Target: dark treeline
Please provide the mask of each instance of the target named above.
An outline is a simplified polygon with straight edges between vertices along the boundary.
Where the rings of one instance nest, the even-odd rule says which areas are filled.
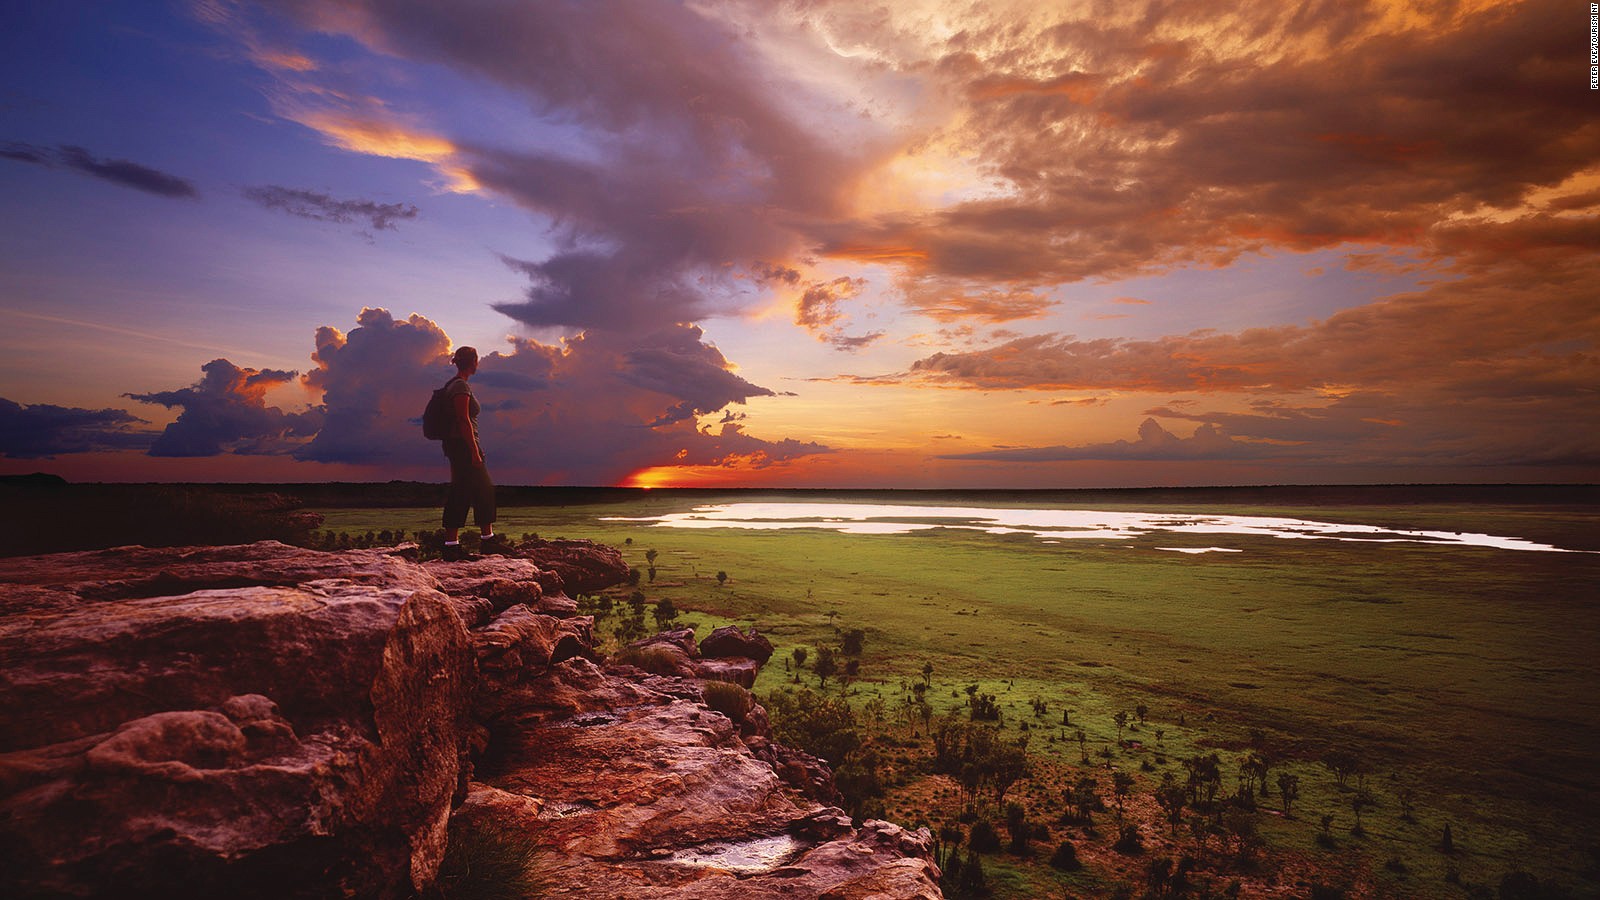
[[[634,502],[647,496],[696,499],[733,494],[776,496],[798,501],[826,498],[884,502],[935,501],[975,505],[985,502],[1018,502],[1276,505],[1345,506],[1413,504],[1519,504],[1578,507],[1600,506],[1600,485],[1390,485],[986,490],[982,489],[851,489],[756,488],[748,489],[587,487],[581,486],[500,486],[496,486],[500,504],[510,506],[555,506]],[[284,493],[301,498],[310,507],[417,507],[439,503],[442,485],[422,482],[391,481],[382,483],[245,484],[216,486],[225,491]]]
[[[1600,505],[1600,485],[1568,484],[1522,485],[1399,484],[1395,485],[1309,485],[1040,489],[817,489],[795,488],[638,488],[582,486],[496,486],[500,504],[514,506],[558,506],[632,502],[647,496],[697,498],[735,494],[784,497],[790,499],[827,498],[886,501],[951,501],[970,505],[987,501],[1018,502],[1271,505],[1345,506],[1427,504],[1511,504],[1582,508]],[[439,503],[443,487],[440,483],[392,480],[387,482],[235,483],[177,485],[88,483],[69,486],[76,490],[106,490],[112,494],[181,486],[230,495],[270,493],[296,497],[309,507],[342,508],[420,507]],[[0,476],[0,491],[20,487],[64,489],[70,485],[53,475]]]

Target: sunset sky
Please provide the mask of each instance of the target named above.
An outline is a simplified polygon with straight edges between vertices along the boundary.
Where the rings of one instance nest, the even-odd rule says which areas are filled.
[[[453,347],[470,343],[487,356],[474,383],[490,470],[500,484],[1010,488],[1360,482],[1596,482],[1600,465],[1600,93],[1589,90],[1587,4],[1488,0],[1009,2],[318,0],[100,3],[20,0],[0,13],[0,474],[50,471],[76,481],[445,480],[444,458],[415,422]]]

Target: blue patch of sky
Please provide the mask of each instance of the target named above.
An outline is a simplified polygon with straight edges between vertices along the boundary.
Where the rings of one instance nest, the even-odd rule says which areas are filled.
[[[488,304],[516,299],[525,283],[494,254],[540,259],[550,251],[543,224],[513,206],[481,197],[435,194],[427,186],[439,179],[425,163],[365,156],[329,147],[314,131],[274,116],[267,95],[274,77],[252,65],[228,39],[165,4],[98,7],[38,2],[8,13],[0,58],[0,140],[46,148],[79,144],[97,159],[127,159],[193,182],[201,194],[197,201],[159,197],[69,170],[0,158],[0,292],[9,308],[33,314],[31,333],[67,343],[74,321],[158,333],[181,343],[170,365],[149,370],[153,349],[110,339],[100,365],[119,388],[150,391],[188,382],[209,357],[207,348],[257,348],[253,358],[234,358],[241,365],[306,368],[316,326],[349,327],[362,305],[389,306],[400,317],[414,311],[439,321],[458,342],[495,346],[513,324]],[[321,192],[336,198],[415,204],[421,216],[365,240],[360,225],[315,222],[264,209],[240,197],[240,189],[265,183]],[[490,91],[459,109],[461,117],[510,122],[515,118],[510,96]],[[365,52],[346,39],[311,39],[319,59],[350,59]],[[429,77],[430,108],[447,110],[448,87]],[[132,383],[142,372],[152,383]]]
[[[1250,255],[1222,268],[1188,268],[1113,282],[1072,284],[1056,290],[1061,304],[1048,320],[1026,323],[1019,330],[1069,332],[1086,338],[1125,337],[1144,339],[1208,329],[1234,333],[1248,328],[1306,324],[1389,295],[1420,289],[1424,281],[1438,278],[1437,273],[1396,274],[1346,268],[1347,256],[1353,252],[1373,252],[1371,247],[1339,247],[1303,253],[1285,252]],[[1148,301],[1148,305],[1116,303],[1118,297]],[[1402,256],[1396,262],[1415,262]]]

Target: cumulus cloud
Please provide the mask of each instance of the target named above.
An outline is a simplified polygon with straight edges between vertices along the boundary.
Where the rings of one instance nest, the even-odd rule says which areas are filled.
[[[943,459],[997,461],[1023,463],[1077,461],[1136,460],[1141,461],[1215,460],[1255,459],[1282,454],[1270,448],[1233,438],[1217,425],[1203,424],[1188,438],[1179,437],[1167,431],[1152,418],[1146,418],[1139,427],[1137,440],[1131,442],[1123,440],[1108,443],[1076,446],[1061,445],[1044,447],[1010,448],[942,456]]]
[[[323,193],[271,185],[244,188],[242,192],[244,197],[264,207],[311,220],[346,224],[357,221],[364,221],[374,230],[394,230],[398,221],[415,219],[420,213],[414,205],[399,203],[382,203],[370,200],[340,200]]]
[[[191,387],[170,391],[124,395],[134,400],[184,410],[149,447],[149,455],[167,457],[205,457],[231,452],[244,455],[286,453],[303,442],[320,424],[320,416],[314,412],[294,414],[265,405],[265,393],[273,386],[293,382],[296,372],[241,368],[224,359],[216,359],[202,366],[203,378]]]
[[[0,148],[0,157],[50,167],[60,166],[116,184],[160,196],[183,199],[197,199],[200,193],[193,183],[185,179],[129,160],[97,158],[80,146],[62,145],[52,148],[44,148],[22,143],[12,143]]]
[[[639,469],[662,465],[716,465],[735,457],[773,462],[826,451],[821,445],[792,441],[768,442],[745,433],[739,420],[725,416],[719,431],[697,428],[695,419],[773,392],[739,377],[716,348],[706,343],[698,326],[675,326],[644,337],[592,331],[551,345],[519,337],[505,350],[480,349],[480,369],[471,381],[483,407],[478,426],[496,478],[529,483],[615,484]],[[443,465],[438,445],[422,440],[418,419],[430,391],[448,379],[450,339],[433,321],[415,314],[402,321],[383,309],[364,309],[349,334],[328,326],[317,331],[316,367],[304,380],[323,397],[324,427],[296,455],[307,460],[387,466]]]
[[[325,420],[313,439],[295,454],[310,461],[386,465],[415,465],[439,459],[438,448],[420,440],[419,418],[432,389],[442,385],[454,371],[447,363],[451,347],[449,337],[433,321],[416,314],[398,320],[385,308],[365,308],[358,314],[356,327],[346,333],[333,326],[321,326],[315,333],[314,368],[303,377],[308,388],[321,393]]]
[[[0,397],[0,456],[17,459],[51,458],[59,454],[82,453],[109,450],[143,449],[157,437],[153,431],[140,431],[137,426],[146,422],[123,410],[111,408],[96,410],[41,404],[25,405]]]

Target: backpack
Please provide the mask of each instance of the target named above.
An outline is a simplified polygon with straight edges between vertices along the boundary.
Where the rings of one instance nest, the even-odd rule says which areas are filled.
[[[452,377],[445,385],[433,391],[422,415],[423,436],[430,440],[443,440],[451,434],[454,413],[448,390],[456,378]]]

